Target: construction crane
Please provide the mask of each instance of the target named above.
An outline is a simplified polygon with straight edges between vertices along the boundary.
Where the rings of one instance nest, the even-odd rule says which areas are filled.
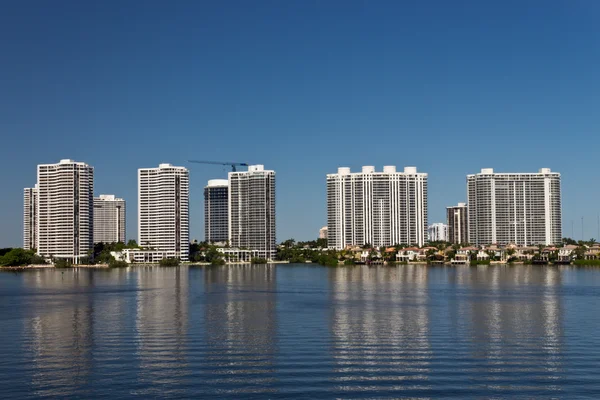
[[[188,162],[193,163],[207,164],[231,166],[232,170],[232,172],[236,172],[236,167],[239,166],[248,166],[248,164],[247,163],[227,162],[207,161],[193,160],[188,160]]]

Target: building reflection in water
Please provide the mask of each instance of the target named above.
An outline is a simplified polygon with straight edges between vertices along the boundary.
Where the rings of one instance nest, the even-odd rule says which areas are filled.
[[[206,366],[207,374],[202,383],[209,386],[209,390],[231,395],[243,393],[274,393],[274,362],[276,351],[277,324],[276,319],[276,267],[271,265],[213,267],[205,268],[204,279],[206,301],[204,309],[205,317]]]
[[[476,375],[499,381],[498,389],[509,389],[508,383],[513,379],[522,379],[524,374],[530,375],[532,380],[545,381],[546,390],[560,390],[560,380],[562,376],[561,348],[562,344],[562,321],[560,297],[561,273],[558,268],[533,266],[494,266],[490,267],[480,267],[466,275],[467,284],[471,290],[471,298],[465,298],[471,305],[471,327],[469,331],[472,341],[470,346],[473,357],[482,361],[481,368],[474,372]],[[511,390],[525,390],[529,388],[510,385]]]
[[[63,397],[75,394],[89,383],[94,357],[92,353],[95,337],[94,332],[95,328],[94,303],[93,297],[86,295],[86,290],[94,286],[94,274],[84,270],[69,270],[61,274],[51,271],[37,271],[23,275],[25,287],[36,289],[36,295],[32,296],[26,312],[34,317],[24,319],[23,341],[31,363],[32,373],[32,387],[36,390],[43,390],[45,395]]]
[[[137,284],[136,337],[136,355],[139,361],[138,385],[140,389],[135,393],[139,395],[164,395],[164,385],[169,385],[173,388],[180,388],[170,390],[168,394],[177,395],[177,390],[184,390],[179,384],[183,378],[189,376],[190,372],[187,358],[189,354],[188,347],[188,305],[189,295],[188,268],[174,268],[144,267],[137,270]]]
[[[428,269],[424,266],[410,266],[394,267],[374,267],[332,268],[329,273],[331,300],[331,312],[332,356],[334,360],[334,379],[341,391],[370,390],[378,390],[380,383],[387,390],[402,389],[409,381],[412,389],[427,388],[431,354],[429,339],[428,297],[427,289]]]

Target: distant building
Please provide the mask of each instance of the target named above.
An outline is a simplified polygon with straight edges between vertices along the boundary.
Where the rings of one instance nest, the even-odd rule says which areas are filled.
[[[258,250],[261,258],[274,259],[276,252],[275,198],[275,171],[265,170],[263,165],[250,165],[247,171],[229,172],[229,240],[231,247],[243,248],[250,250]]]
[[[37,221],[38,215],[37,208],[38,188],[37,190],[37,183],[34,188],[24,188],[24,229],[23,233],[24,237],[24,241],[23,248],[27,250],[37,249],[38,246],[37,241]]]
[[[469,243],[468,226],[468,209],[466,203],[460,203],[456,206],[447,207],[448,241],[455,244]]]
[[[189,255],[189,173],[186,168],[174,166],[170,164],[160,164],[158,168],[143,168],[138,170],[138,224],[139,228],[138,237],[141,246],[153,249],[169,258],[178,258],[183,261],[188,261]]]
[[[326,225],[319,230],[319,239],[327,239],[327,235],[328,229]]]
[[[220,179],[208,180],[208,184],[204,189],[205,213],[205,240],[210,243],[219,242],[227,242],[229,232],[228,211],[228,180]]]
[[[395,166],[384,166],[383,172],[376,172],[373,166],[364,166],[361,172],[351,173],[350,168],[338,168],[337,174],[327,174],[327,209],[328,247],[336,249],[343,249],[349,245],[361,245],[370,244],[378,247],[398,244],[408,244],[421,246],[425,244],[427,232],[427,173],[418,173],[416,167],[405,167],[403,172],[397,172]]]
[[[434,223],[428,227],[428,238],[429,242],[442,241],[448,241],[448,226],[443,223]]]
[[[116,198],[115,195],[101,195],[94,198],[94,243],[107,243],[120,242],[125,243],[126,233],[126,205],[124,200],[120,198]]]
[[[541,168],[538,173],[494,173],[494,169],[482,169],[480,173],[467,176],[468,192],[468,201],[469,241],[476,245],[496,244],[539,245],[560,244],[562,239],[560,174],[552,171],[548,168]]]
[[[94,168],[84,163],[63,158],[58,164],[46,164],[38,165],[37,202],[37,251],[41,256],[65,259],[77,264],[85,257],[88,257],[88,251],[93,248],[93,206]]]

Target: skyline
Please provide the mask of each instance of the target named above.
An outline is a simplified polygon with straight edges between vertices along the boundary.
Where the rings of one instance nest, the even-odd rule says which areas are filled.
[[[545,7],[514,1],[491,5],[470,1],[449,4],[439,1],[433,5],[381,3],[372,7],[357,3],[307,4],[303,3],[209,4],[181,3],[177,5],[57,2],[32,6],[16,3],[4,6],[0,18],[5,59],[0,94],[0,125],[5,141],[0,179],[4,195],[0,203],[0,248],[22,245],[22,190],[35,182],[35,165],[66,159],[80,160],[95,167],[95,194],[112,193],[128,201],[127,224],[132,239],[137,225],[137,168],[169,163],[190,169],[190,238],[203,238],[203,189],[209,179],[226,179],[228,168],[186,164],[185,160],[197,158],[264,164],[277,172],[277,240],[317,238],[319,228],[326,224],[326,175],[343,166],[357,171],[362,165],[414,165],[429,175],[429,223],[444,222],[446,207],[466,200],[466,176],[488,167],[500,172],[536,171],[545,166],[562,174],[563,236],[581,237],[581,217],[585,218],[583,239],[597,238],[597,220],[600,209],[597,153],[600,141],[597,136],[600,80],[597,75],[600,4],[582,1],[545,3]]]

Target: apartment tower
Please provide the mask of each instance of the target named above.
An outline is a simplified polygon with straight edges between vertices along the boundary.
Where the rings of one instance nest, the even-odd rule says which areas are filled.
[[[93,246],[93,206],[94,168],[84,163],[65,159],[56,164],[48,164],[38,165],[37,206],[37,253],[44,257],[62,258],[77,264],[83,258],[88,256],[88,252]]]
[[[210,243],[221,242],[227,242],[229,233],[228,206],[228,193],[229,191],[228,180],[222,179],[209,180],[207,185],[204,189],[205,213],[205,240]]]
[[[27,250],[38,249],[37,238],[37,200],[38,194],[37,183],[34,188],[24,188],[24,230],[23,235],[24,239],[23,248]]]
[[[468,218],[469,240],[472,244],[481,245],[489,244],[550,245],[560,243],[562,238],[560,173],[552,172],[549,168],[541,168],[538,173],[495,173],[493,169],[482,169],[480,173],[467,176],[468,196]]]
[[[259,251],[259,256],[268,259],[274,259],[276,250],[275,203],[275,172],[271,170],[265,170],[263,165],[250,165],[247,171],[229,172],[229,239],[232,247],[241,247]]]
[[[418,172],[416,167],[405,167],[403,172],[397,172],[395,166],[384,166],[383,172],[376,172],[374,166],[363,166],[361,172],[351,173],[350,168],[338,168],[338,174],[327,174],[327,209],[328,247],[335,249],[343,249],[349,245],[361,245],[369,244],[379,247],[397,244],[424,245],[427,237],[427,174]]]
[[[187,261],[189,257],[189,173],[186,168],[174,166],[170,164],[160,164],[158,168],[143,168],[138,170],[138,234],[139,244],[165,253],[168,258],[178,258],[183,261]]]
[[[116,198],[115,195],[101,195],[94,198],[94,243],[107,243],[120,242],[125,243],[126,231],[126,208],[125,201],[120,198]]]
[[[468,211],[466,203],[458,203],[458,205],[449,207],[446,208],[448,231],[448,241],[454,244],[469,243],[468,226]]]
[[[428,227],[428,242],[444,241],[448,241],[448,226],[443,223],[434,223]]]

